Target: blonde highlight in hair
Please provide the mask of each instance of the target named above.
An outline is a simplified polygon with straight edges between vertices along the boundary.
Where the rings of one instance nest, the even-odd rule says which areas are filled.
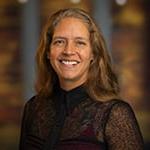
[[[42,33],[40,43],[38,48],[36,57],[37,65],[37,75],[36,88],[37,94],[41,95],[42,96],[51,96],[53,92],[54,87],[58,84],[58,79],[57,75],[53,69],[47,56],[47,54],[49,50],[55,28],[63,18],[70,17],[72,17],[80,19],[87,25],[87,28],[90,34],[91,47],[92,47],[93,54],[93,58],[94,58],[90,65],[87,82],[85,83],[85,87],[90,96],[91,97],[95,100],[99,100],[104,101],[111,98],[118,97],[119,91],[119,87],[118,83],[117,78],[112,68],[111,60],[107,50],[105,42],[103,36],[101,32],[98,28],[89,14],[84,11],[80,9],[74,8],[68,8],[70,9],[66,9],[60,10],[52,15],[48,20]]]

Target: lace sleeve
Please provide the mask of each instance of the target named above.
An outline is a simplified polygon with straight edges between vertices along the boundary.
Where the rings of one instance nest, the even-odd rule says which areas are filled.
[[[21,125],[20,136],[19,146],[19,150],[23,150],[24,148],[23,149],[24,145],[24,141],[26,137],[26,126],[27,112],[28,111],[27,108],[28,110],[27,104],[27,102],[24,107],[24,109],[22,119]]]
[[[19,146],[19,150],[23,150],[27,148],[25,148],[25,143],[27,131],[27,127],[31,124],[28,123],[29,116],[31,116],[31,111],[33,113],[32,109],[30,107],[32,100],[33,102],[34,97],[32,97],[29,101],[25,103],[24,108],[22,114],[22,119],[20,133]]]
[[[127,102],[121,102],[114,104],[110,112],[108,120],[106,125],[105,132],[105,137],[108,145],[108,149],[111,150],[143,150],[144,148],[143,140],[138,124],[133,111],[129,104],[125,103]]]

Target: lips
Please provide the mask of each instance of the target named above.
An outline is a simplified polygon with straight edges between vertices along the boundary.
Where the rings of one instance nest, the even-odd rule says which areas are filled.
[[[76,65],[80,63],[79,61],[75,60],[67,60],[61,59],[63,60],[59,60],[62,64],[69,65]]]

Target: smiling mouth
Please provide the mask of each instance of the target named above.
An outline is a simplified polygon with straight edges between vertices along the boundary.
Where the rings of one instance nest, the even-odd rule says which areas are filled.
[[[73,60],[59,60],[62,64],[69,65],[76,65],[80,63],[79,61]]]

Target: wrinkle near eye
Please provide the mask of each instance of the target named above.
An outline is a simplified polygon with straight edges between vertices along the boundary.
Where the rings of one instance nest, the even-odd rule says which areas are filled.
[[[82,41],[77,41],[77,43],[76,41],[77,45],[86,45],[86,42]]]
[[[64,46],[66,43],[67,42],[63,39],[55,39],[52,41],[52,45],[57,46]]]

